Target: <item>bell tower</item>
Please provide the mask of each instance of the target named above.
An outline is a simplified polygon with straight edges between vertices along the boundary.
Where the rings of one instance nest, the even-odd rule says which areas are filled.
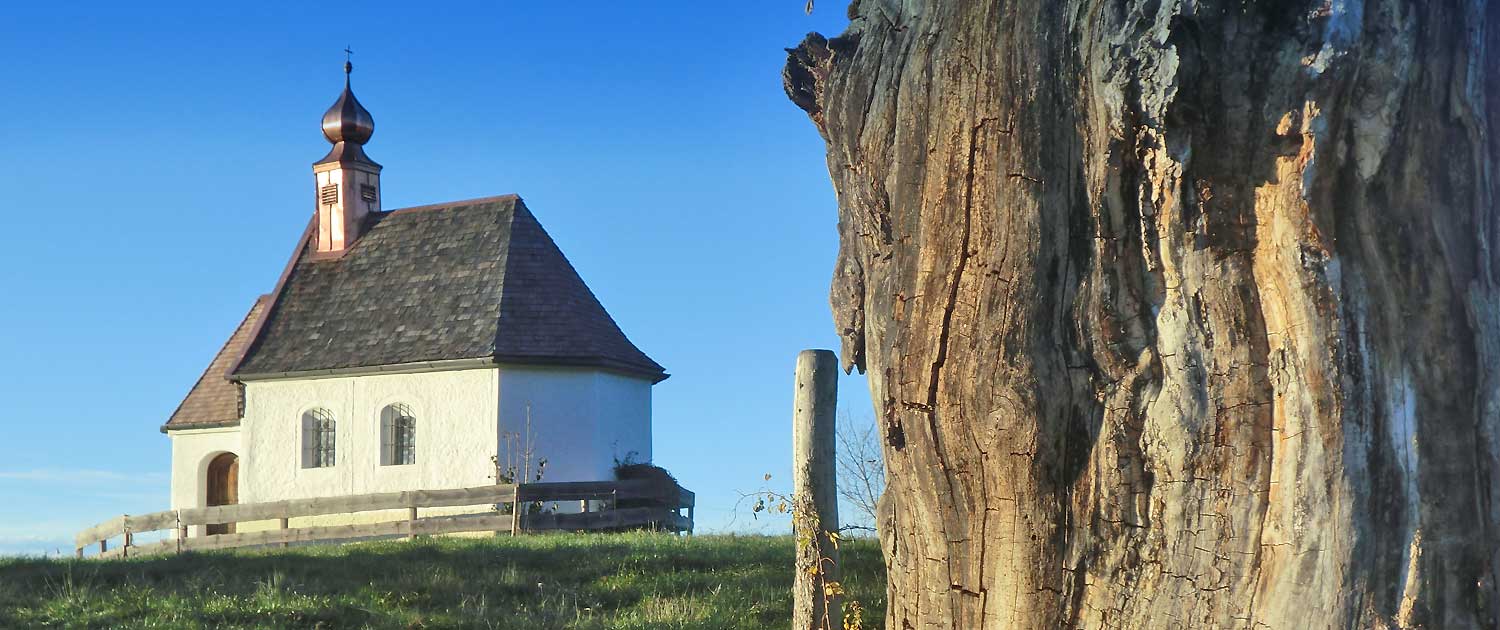
[[[320,253],[341,253],[359,239],[367,215],[380,211],[380,175],[382,167],[364,154],[363,145],[373,136],[374,124],[372,116],[356,99],[350,87],[352,63],[345,61],[346,84],[343,93],[322,117],[322,130],[325,137],[333,146],[329,153],[313,165],[316,181],[316,206],[317,210],[316,251]]]

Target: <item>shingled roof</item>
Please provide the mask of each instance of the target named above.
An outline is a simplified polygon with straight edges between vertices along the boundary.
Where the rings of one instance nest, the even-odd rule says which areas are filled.
[[[520,198],[512,195],[374,214],[367,230],[349,250],[339,257],[315,256],[306,242],[284,278],[252,345],[234,370],[234,376],[243,379],[466,359],[597,367],[657,380],[667,378],[662,368],[627,339]]]
[[[251,338],[254,327],[269,300],[270,295],[259,297],[226,343],[215,356],[194,386],[164,426],[163,430],[219,427],[239,424],[243,408],[243,385],[228,380],[228,371],[243,353]]]

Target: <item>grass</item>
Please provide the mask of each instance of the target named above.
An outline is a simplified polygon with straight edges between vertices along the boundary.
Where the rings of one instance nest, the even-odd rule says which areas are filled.
[[[791,537],[681,536],[635,533],[394,541],[262,551],[217,552],[117,561],[0,558],[0,628],[565,628],[572,629],[759,628],[789,626],[793,546]],[[884,576],[878,546],[870,540],[845,541],[842,562],[847,593],[864,607],[864,628],[879,628],[884,604]]]

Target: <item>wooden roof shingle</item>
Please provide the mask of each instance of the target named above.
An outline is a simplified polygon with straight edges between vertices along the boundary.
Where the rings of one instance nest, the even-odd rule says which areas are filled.
[[[297,255],[256,336],[232,374],[240,379],[463,359],[597,367],[659,381],[667,376],[662,368],[629,341],[519,197],[513,195],[380,213],[371,217],[368,229],[341,257],[317,257],[305,246]]]

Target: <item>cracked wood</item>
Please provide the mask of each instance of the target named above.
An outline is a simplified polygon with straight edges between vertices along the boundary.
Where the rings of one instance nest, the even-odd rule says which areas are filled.
[[[861,0],[850,5],[851,26],[837,38],[811,35],[788,55],[786,90],[828,144],[828,167],[838,194],[840,247],[830,295],[845,368],[866,371],[883,432],[889,484],[879,525],[889,571],[889,628],[1500,628],[1500,294],[1495,160],[1500,156],[1500,7],[1478,0],[1117,0],[993,1]]]

